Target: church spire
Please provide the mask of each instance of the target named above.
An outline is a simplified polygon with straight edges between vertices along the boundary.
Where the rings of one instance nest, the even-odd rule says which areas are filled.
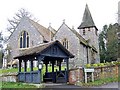
[[[87,4],[86,5],[83,17],[82,22],[80,26],[77,28],[80,29],[90,27],[96,27],[93,20],[90,12]]]

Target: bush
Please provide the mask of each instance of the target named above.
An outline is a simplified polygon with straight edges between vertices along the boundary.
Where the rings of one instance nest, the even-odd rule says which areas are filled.
[[[98,64],[93,64],[92,66],[94,67],[98,67]]]
[[[86,64],[85,67],[88,68],[94,67],[92,68],[100,67],[109,66],[116,65],[120,65],[120,62],[116,61],[112,62],[110,62],[102,63],[90,64]]]
[[[86,68],[90,68],[91,66],[91,64],[86,64],[85,66]]]

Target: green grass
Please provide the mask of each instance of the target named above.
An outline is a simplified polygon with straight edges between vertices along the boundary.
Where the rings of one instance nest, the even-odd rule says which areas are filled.
[[[98,80],[93,81],[95,82],[82,83],[79,84],[82,86],[88,86],[86,87],[93,86],[98,86],[102,85],[113,82],[120,82],[120,77],[118,78],[114,77],[116,78],[105,78]]]
[[[13,73],[18,72],[18,68],[13,68],[9,69],[2,69],[0,70],[0,74],[3,73],[10,73],[8,72]],[[52,66],[48,66],[48,72],[52,72]],[[44,74],[46,69],[45,70],[45,65],[43,65],[42,73]],[[36,67],[33,68],[34,72],[35,71],[39,69]],[[54,68],[54,72],[57,68],[58,71],[58,66],[55,66]],[[65,66],[63,66],[62,65],[61,70],[64,70],[65,68]],[[27,72],[30,72],[30,68],[27,68]],[[22,68],[21,71],[24,72],[24,68]]]
[[[2,82],[2,88],[38,88],[36,86],[32,85],[26,84],[19,82]]]

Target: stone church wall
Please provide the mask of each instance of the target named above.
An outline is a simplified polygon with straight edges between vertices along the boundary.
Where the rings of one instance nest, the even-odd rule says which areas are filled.
[[[22,18],[20,23],[18,25],[16,29],[12,34],[10,37],[9,42],[8,40],[8,44],[11,50],[10,51],[11,57],[12,55],[11,59],[13,59],[13,57],[18,55],[20,50],[19,46],[20,48],[19,43],[20,45],[19,41],[20,33],[23,31],[27,31],[28,32],[30,41],[29,44],[30,47],[37,45],[39,44],[37,43],[42,43],[43,42],[43,38],[40,34],[36,29],[37,28],[34,28],[27,18]]]
[[[70,68],[79,67],[80,66],[84,66],[84,64],[87,64],[87,54],[86,47],[82,44],[80,44],[80,39],[71,31],[69,27],[66,26],[66,24],[63,24],[56,34],[55,37],[55,39],[60,41],[62,44],[62,40],[65,38],[68,39],[69,45],[68,51],[69,50],[74,56],[75,54],[75,58],[71,59],[70,60]]]

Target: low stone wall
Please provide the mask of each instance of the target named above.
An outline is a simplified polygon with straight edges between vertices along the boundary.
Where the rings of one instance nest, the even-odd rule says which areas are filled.
[[[0,82],[4,81],[7,82],[17,82],[18,80],[18,73],[8,73],[6,74],[1,74],[0,77]]]
[[[109,77],[110,78],[114,77],[118,77],[119,73],[118,75],[119,71],[118,73],[120,66],[116,65],[115,66],[111,66],[101,67],[94,68],[95,72],[94,70],[94,80],[98,80],[104,78],[108,78]],[[76,69],[71,69],[69,72],[69,82],[70,84],[74,84],[78,82],[78,81],[83,82],[85,81],[85,79],[84,75],[85,77],[84,73],[84,69],[82,68],[74,68]],[[90,82],[92,77],[90,73],[87,73],[87,78],[89,83]]]
[[[81,83],[84,79],[83,74],[84,76],[84,73],[83,68],[74,68],[76,69],[71,69],[69,72],[69,82],[70,84],[74,84],[79,81],[81,81]]]

